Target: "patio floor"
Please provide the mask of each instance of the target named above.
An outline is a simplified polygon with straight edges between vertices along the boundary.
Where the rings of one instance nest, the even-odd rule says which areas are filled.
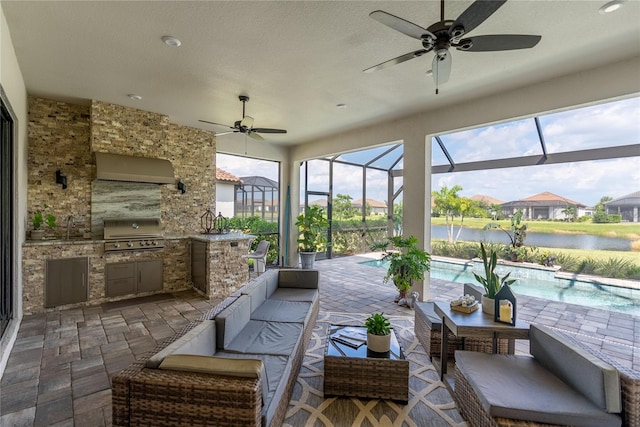
[[[156,342],[175,333],[217,304],[215,300],[205,300],[191,291],[173,294],[158,295],[82,308],[25,316],[0,384],[0,426],[111,426],[111,401],[110,378],[141,355],[154,347]],[[570,332],[633,369],[640,370],[640,317],[528,297],[518,296],[519,318],[531,323],[543,324]],[[384,269],[360,265],[361,261],[371,259],[361,256],[316,261],[316,267],[321,271],[320,288],[321,310],[331,312],[369,313],[376,312],[413,317],[413,310],[392,303],[396,293],[394,286],[382,284]],[[440,280],[431,280],[430,297],[435,300],[447,301],[462,294],[462,285]],[[528,352],[527,341],[518,341],[516,352]]]

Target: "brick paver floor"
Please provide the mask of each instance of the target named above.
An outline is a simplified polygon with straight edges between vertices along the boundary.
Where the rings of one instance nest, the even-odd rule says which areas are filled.
[[[191,291],[173,294],[158,295],[83,308],[64,310],[25,316],[0,384],[0,426],[111,426],[111,377],[155,346],[157,341],[175,334],[189,322],[198,319],[219,301],[206,300]],[[605,311],[529,297],[519,296],[518,301],[519,317],[528,322],[548,325],[577,335],[579,339],[595,346],[627,366],[640,370],[640,317]],[[384,270],[359,264],[366,257],[355,256],[315,262],[321,272],[320,287],[321,309],[325,311],[360,313],[383,312],[390,315],[414,316],[412,310],[393,303],[396,292],[392,284],[382,284]],[[462,285],[433,279],[430,288],[430,299],[448,301],[462,293]],[[515,349],[519,352],[528,352],[528,343],[519,341]]]

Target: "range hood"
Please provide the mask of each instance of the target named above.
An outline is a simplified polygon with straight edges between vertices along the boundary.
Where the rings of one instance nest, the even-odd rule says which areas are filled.
[[[124,155],[100,152],[96,152],[97,179],[106,180],[134,182],[164,184],[174,184],[175,180],[173,166],[169,160]]]

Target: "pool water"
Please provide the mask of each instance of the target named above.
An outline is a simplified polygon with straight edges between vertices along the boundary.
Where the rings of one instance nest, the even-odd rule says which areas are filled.
[[[537,278],[520,278],[512,286],[514,293],[534,297],[606,310],[620,312],[640,317],[640,290],[612,286],[589,282],[559,278],[548,280]],[[473,267],[467,264],[458,264],[432,260],[430,274],[432,278],[461,283],[477,283],[472,273]],[[359,263],[365,265],[388,269],[388,264],[377,260],[372,260]],[[511,270],[520,269],[514,266]],[[501,276],[505,273],[497,272]],[[512,278],[518,274],[512,274]]]

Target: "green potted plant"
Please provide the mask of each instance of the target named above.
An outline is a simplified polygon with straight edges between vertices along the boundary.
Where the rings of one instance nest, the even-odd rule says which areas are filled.
[[[365,326],[367,330],[367,348],[372,351],[382,353],[390,351],[390,344],[391,332],[389,320],[381,313],[375,313],[365,320]]]
[[[511,218],[511,224],[509,230],[505,229],[499,223],[489,223],[485,225],[484,230],[493,228],[498,229],[504,232],[508,235],[510,242],[507,246],[506,251],[511,260],[518,262],[522,261],[526,255],[526,248],[524,248],[524,242],[526,235],[527,225],[522,223],[521,222],[523,214],[522,210],[518,210]]]
[[[503,284],[510,285],[517,281],[514,279],[509,279],[511,272],[508,273],[501,278],[498,274],[494,271],[497,265],[497,253],[492,250],[489,256],[482,242],[480,245],[485,273],[485,278],[473,272],[473,274],[477,282],[481,284],[484,288],[485,293],[482,296],[481,302],[483,312],[493,315],[495,312],[494,301],[496,293],[498,292]]]
[[[43,224],[52,229],[56,228],[56,217],[51,214],[45,214],[41,211],[36,211],[32,219],[33,229],[30,234],[32,240],[42,240],[44,237],[44,229],[41,228]],[[45,209],[50,206],[45,205]]]
[[[429,253],[417,247],[418,239],[414,236],[410,236],[406,239],[401,236],[396,236],[387,238],[387,241],[374,243],[370,249],[374,251],[383,251],[382,261],[389,261],[389,266],[384,281],[386,284],[391,278],[399,292],[396,302],[403,298],[406,298],[406,293],[412,286],[412,281],[417,280],[424,280],[425,272],[429,271],[430,267],[430,257]]]
[[[297,216],[296,226],[298,227],[299,233],[297,241],[301,258],[302,269],[308,269],[313,268],[314,263],[317,252],[324,250],[327,240],[326,233],[326,229],[329,225],[328,219],[324,216],[324,209],[318,206],[311,205],[307,207],[304,212]]]

